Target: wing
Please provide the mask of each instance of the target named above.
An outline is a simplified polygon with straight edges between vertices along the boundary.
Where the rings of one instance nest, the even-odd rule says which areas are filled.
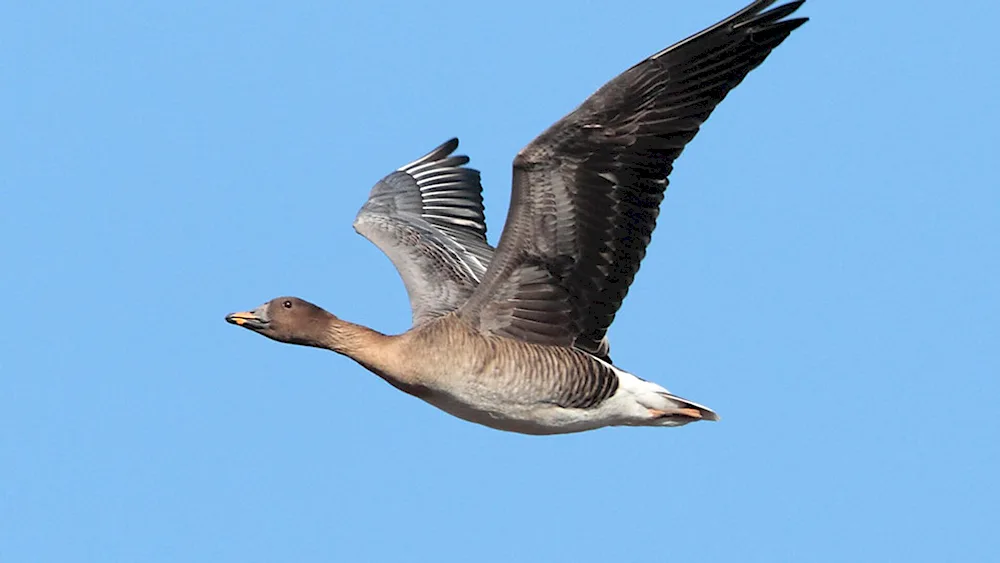
[[[410,300],[414,325],[450,312],[466,301],[480,282],[493,255],[494,249],[487,241],[479,171],[465,166],[469,161],[469,157],[452,155],[458,146],[458,139],[451,139],[426,155],[390,174],[376,184],[354,222],[355,230],[379,247],[390,259],[402,278]]]
[[[674,161],[721,100],[805,19],[783,19],[803,4],[801,0],[764,12],[776,0],[758,0],[729,18],[646,59],[606,84],[574,111],[533,140],[514,160],[511,206],[497,252],[479,288],[458,313],[480,329],[537,343],[571,346],[600,354],[601,343],[633,280],[650,240]]]

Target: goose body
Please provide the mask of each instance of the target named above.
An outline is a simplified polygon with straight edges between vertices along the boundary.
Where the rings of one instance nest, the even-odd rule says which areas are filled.
[[[419,382],[419,389],[403,389],[454,416],[493,428],[530,434],[550,434],[583,431],[611,425],[648,425],[652,419],[659,419],[663,425],[676,425],[702,418],[715,419],[710,410],[674,396],[658,385],[639,379],[588,353],[571,348],[541,345],[501,336],[486,335],[466,324],[456,314],[450,314],[409,332],[399,343],[409,366],[408,382]],[[441,342],[447,342],[450,353],[442,353]]]
[[[677,426],[700,420],[718,420],[716,413],[612,365],[607,333],[646,252],[673,163],[719,102],[806,18],[787,19],[805,0],[799,0],[768,10],[775,0],[758,0],[727,19],[648,58],[612,80],[523,149],[514,160],[512,201],[498,247],[488,244],[478,171],[466,166],[468,157],[452,155],[459,143],[455,138],[377,182],[355,221],[355,229],[382,249],[398,269],[410,298],[414,326],[404,334],[389,336],[340,319],[312,303],[293,297],[279,297],[251,311],[229,314],[226,320],[282,342],[326,348],[350,357],[397,388],[460,418],[497,429],[530,434],[570,433],[608,426]]]

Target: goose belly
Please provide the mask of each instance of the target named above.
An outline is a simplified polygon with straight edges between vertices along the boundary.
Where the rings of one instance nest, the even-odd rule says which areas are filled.
[[[548,402],[525,402],[523,398],[498,396],[496,392],[486,393],[446,390],[431,390],[420,398],[434,406],[458,418],[499,430],[536,435],[546,435],[579,432],[611,425],[629,424],[633,415],[619,397],[612,397],[600,404],[590,408],[566,408]]]

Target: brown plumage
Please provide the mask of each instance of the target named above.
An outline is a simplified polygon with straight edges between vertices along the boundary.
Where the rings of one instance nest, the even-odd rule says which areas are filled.
[[[355,222],[355,229],[380,247],[397,267],[409,293],[415,326],[401,335],[389,336],[343,320],[297,297],[278,298],[250,312],[228,315],[227,320],[282,342],[325,348],[349,356],[396,387],[459,417],[499,429],[536,434],[575,432],[612,425],[675,426],[702,419],[717,420],[715,413],[611,365],[606,334],[647,251],[674,162],[720,101],[806,18],[786,19],[804,0],[766,10],[776,0],[758,0],[727,19],[644,60],[608,83],[524,148],[514,160],[511,206],[497,249],[488,245],[478,172],[466,166],[468,157],[452,155],[458,144],[454,139],[378,182]]]

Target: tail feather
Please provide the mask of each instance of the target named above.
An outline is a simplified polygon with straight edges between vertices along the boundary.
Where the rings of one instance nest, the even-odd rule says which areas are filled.
[[[686,417],[695,420],[719,421],[720,417],[712,409],[687,400],[681,397],[667,393],[661,393],[661,395],[676,406],[668,409],[662,409],[665,416],[677,416]]]
[[[713,411],[705,407],[691,403],[681,398],[669,394],[668,400],[673,403],[678,403],[686,406],[671,407],[659,409],[648,409],[652,417],[649,422],[650,425],[665,426],[681,426],[689,423],[703,420],[714,421],[719,421],[719,416]]]

